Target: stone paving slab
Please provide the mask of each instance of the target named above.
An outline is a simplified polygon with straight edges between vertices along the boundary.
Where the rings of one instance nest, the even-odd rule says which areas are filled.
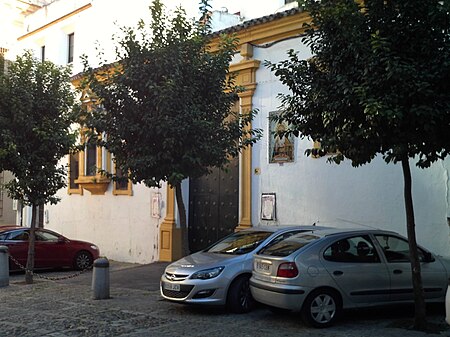
[[[95,336],[142,337],[194,336],[199,337],[279,337],[283,336],[322,337],[419,337],[450,336],[450,327],[445,323],[443,307],[434,308],[430,313],[429,320],[435,329],[432,333],[419,332],[407,329],[411,321],[412,309],[376,310],[346,312],[345,317],[334,327],[319,330],[306,327],[295,313],[275,314],[263,306],[248,314],[231,314],[220,308],[205,308],[182,305],[163,300],[157,290],[150,290],[120,287],[111,287],[111,300],[93,300],[89,281],[80,283],[38,280],[32,285],[27,285],[22,282],[20,277],[14,277],[10,285],[0,289],[0,337],[35,337],[39,336],[52,337],[91,337]],[[126,271],[132,276],[132,268]]]

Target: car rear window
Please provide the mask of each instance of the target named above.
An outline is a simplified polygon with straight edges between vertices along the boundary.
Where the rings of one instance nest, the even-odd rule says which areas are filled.
[[[258,252],[258,255],[278,256],[283,257],[287,256],[293,253],[303,247],[316,240],[320,238],[319,236],[310,233],[306,234],[305,233],[301,233],[292,236],[271,246],[265,247]]]
[[[205,250],[205,252],[239,255],[248,253],[252,251],[257,247],[267,238],[273,233],[269,231],[250,231],[246,232],[242,231],[231,234],[215,244]]]

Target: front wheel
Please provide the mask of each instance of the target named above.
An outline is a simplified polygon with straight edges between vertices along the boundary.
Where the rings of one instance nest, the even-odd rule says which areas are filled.
[[[302,317],[305,322],[310,325],[317,328],[324,328],[333,325],[340,315],[342,310],[342,303],[340,295],[335,291],[328,289],[319,289],[312,292],[305,301],[302,308]]]
[[[233,282],[230,286],[228,293],[227,300],[228,309],[235,313],[245,313],[250,312],[253,308],[255,303],[250,291],[249,280],[251,276],[242,276],[233,281]]]
[[[83,270],[91,267],[93,263],[93,259],[92,254],[86,251],[81,251],[76,254],[74,261],[74,268],[77,270]]]

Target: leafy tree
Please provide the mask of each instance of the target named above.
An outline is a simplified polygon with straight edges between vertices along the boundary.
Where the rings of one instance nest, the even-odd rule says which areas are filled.
[[[77,136],[70,128],[72,123],[76,122],[74,104],[74,92],[71,87],[70,78],[71,72],[70,68],[60,67],[48,61],[41,62],[34,58],[29,51],[10,64],[7,74],[0,76],[0,118],[5,121],[1,139],[5,139],[9,149],[5,168],[13,172],[15,178],[6,185],[10,197],[21,201],[26,205],[32,205],[32,215],[28,254],[26,278],[27,283],[33,283],[34,254],[35,228],[37,209],[47,203],[55,204],[59,200],[55,195],[58,190],[66,186],[66,168],[59,163],[60,159],[69,153],[75,142]]]
[[[2,172],[7,164],[6,162],[8,153],[9,151],[7,142],[5,137],[2,132],[1,134],[0,132],[0,172]],[[0,130],[4,130],[7,126],[6,121],[3,117],[2,108],[1,104],[0,106]],[[5,69],[5,61],[4,57],[1,53],[0,56],[0,77],[4,75]],[[0,97],[4,95],[0,92]]]
[[[301,137],[308,137],[321,142],[322,153],[336,153],[328,159],[337,163],[346,158],[350,159],[354,167],[371,162],[379,153],[389,163],[401,163],[404,175],[404,194],[415,303],[415,329],[425,329],[426,319],[419,259],[416,240],[414,214],[411,187],[410,159],[414,159],[418,167],[425,168],[437,160],[444,159],[450,152],[450,18],[448,1],[432,0],[424,2],[417,0],[367,0],[363,2],[351,0],[306,0],[302,3],[304,9],[310,13],[312,20],[302,41],[309,46],[314,57],[303,61],[293,50],[289,51],[287,60],[268,66],[290,90],[290,94],[280,95],[283,111],[279,119],[292,123],[291,133]],[[311,148],[306,154],[315,153]]]
[[[171,16],[167,16],[160,0],[154,0],[150,7],[151,21],[148,26],[141,20],[136,28],[122,28],[122,36],[117,42],[116,54],[118,61],[112,65],[102,60],[98,69],[91,69],[85,61],[85,72],[88,76],[84,87],[97,95],[101,104],[86,116],[86,124],[91,130],[107,137],[89,137],[102,140],[98,143],[113,154],[116,166],[123,172],[128,172],[133,183],[142,182],[149,187],[159,186],[163,180],[174,188],[179,212],[180,224],[183,234],[182,253],[188,254],[185,205],[182,198],[181,183],[185,178],[196,178],[209,173],[212,167],[224,168],[232,157],[236,157],[242,148],[255,142],[259,131],[246,128],[253,117],[253,113],[241,114],[232,112],[231,107],[238,98],[239,89],[235,85],[229,71],[229,65],[236,47],[236,40],[230,37],[223,37],[219,50],[212,54],[208,49],[208,35],[210,28],[207,18],[209,6],[207,0],[203,0],[200,7],[204,20],[196,22],[187,19],[185,11],[178,7]]]

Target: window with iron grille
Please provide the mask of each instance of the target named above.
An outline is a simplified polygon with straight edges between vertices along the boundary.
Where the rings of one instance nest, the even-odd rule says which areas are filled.
[[[86,160],[85,158],[86,168],[85,175],[88,176],[95,176],[97,173],[97,148],[96,144],[90,143],[86,146],[85,154],[86,152]]]

